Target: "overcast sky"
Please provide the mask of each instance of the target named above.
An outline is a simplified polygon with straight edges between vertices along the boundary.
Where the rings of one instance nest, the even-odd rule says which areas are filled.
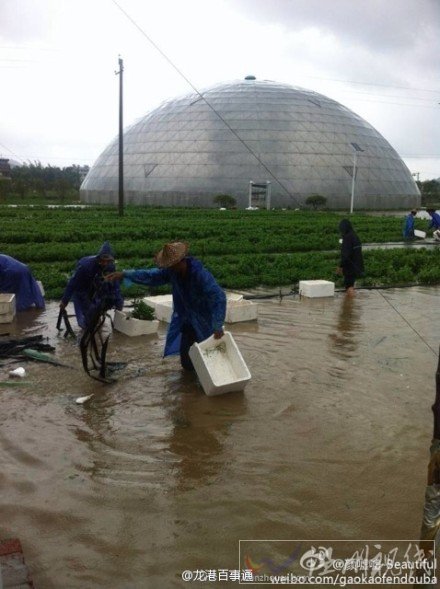
[[[1,94],[0,155],[24,162],[37,160],[62,167],[72,164],[92,164],[118,131],[118,54],[124,58],[124,126],[129,125],[164,101],[193,91],[188,84],[149,41],[148,36],[197,89],[250,75],[310,89],[335,99],[368,121],[386,138],[402,157],[412,173],[420,172],[420,180],[440,177],[440,0],[260,0],[0,0],[0,46]]]

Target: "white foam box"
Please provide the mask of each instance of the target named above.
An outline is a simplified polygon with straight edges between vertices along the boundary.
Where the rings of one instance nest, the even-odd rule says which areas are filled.
[[[135,336],[152,334],[157,332],[159,324],[159,320],[142,320],[131,317],[123,311],[115,310],[114,315],[114,328],[128,336]]]
[[[225,318],[225,322],[230,323],[242,322],[247,321],[256,320],[258,317],[258,305],[250,301],[242,299],[238,300],[227,298],[226,314]]]
[[[417,237],[422,238],[426,238],[426,232],[419,230],[415,229],[414,231],[414,235]]]
[[[238,301],[242,301],[243,299],[243,295],[241,294],[229,292],[224,293],[226,294],[227,301],[237,302]]]
[[[155,316],[157,320],[165,322],[170,323],[172,317],[173,311],[173,307],[172,294],[168,295],[161,295],[145,297],[142,299],[145,303],[153,308],[155,312]]]
[[[323,280],[304,280],[299,282],[299,292],[300,296],[308,297],[312,298],[325,297],[330,297],[334,296],[335,288],[334,282],[327,281]]]
[[[200,343],[194,343],[189,350],[189,355],[193,363],[196,372],[205,393],[209,396],[213,396],[223,394],[228,392],[243,391],[251,377],[249,370],[239,350],[237,345],[230,332],[225,331],[223,338],[217,339],[212,336]]]
[[[257,319],[258,312],[258,308],[257,304],[244,300],[243,295],[234,293],[226,293],[227,301],[226,317],[225,322],[232,323]],[[154,309],[156,319],[165,322],[170,323],[173,312],[173,306],[172,295],[156,295],[158,296],[144,297],[143,301]]]
[[[15,294],[11,293],[0,293],[0,323],[11,323],[15,317],[16,311],[16,299]]]

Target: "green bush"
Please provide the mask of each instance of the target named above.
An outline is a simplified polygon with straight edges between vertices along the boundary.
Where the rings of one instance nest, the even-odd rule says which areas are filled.
[[[327,201],[326,197],[323,196],[318,194],[313,194],[306,198],[305,204],[312,207],[315,210],[322,208],[326,206]]]
[[[136,299],[133,304],[133,310],[130,314],[130,316],[136,319],[142,320],[146,320],[150,321],[154,319],[154,309],[148,305],[141,299]]]
[[[105,239],[109,240],[116,253],[117,270],[154,267],[153,256],[166,242],[173,240],[189,241],[191,254],[201,259],[223,288],[247,289],[262,285],[279,286],[295,285],[301,279],[325,279],[335,281],[334,270],[338,264],[340,248],[338,226],[343,214],[330,212],[296,211],[260,211],[255,215],[243,210],[231,210],[226,213],[213,209],[171,209],[127,206],[123,217],[118,216],[116,207],[98,206],[81,209],[52,209],[36,206],[14,208],[0,207],[0,251],[29,265],[35,277],[43,282],[47,299],[59,299],[78,259],[84,256],[96,254]],[[387,285],[406,283],[440,284],[440,248],[432,250],[407,247],[400,249],[364,250],[366,276],[358,281],[359,285]],[[386,216],[381,217],[358,213],[350,217],[362,243],[401,242],[401,218]],[[126,297],[145,297],[147,288],[137,285],[122,289]],[[154,291],[164,293],[171,291],[168,284]]]
[[[215,196],[213,200],[214,203],[217,204],[222,207],[227,208],[231,208],[236,206],[236,200],[233,196],[226,194],[220,194],[216,196]]]

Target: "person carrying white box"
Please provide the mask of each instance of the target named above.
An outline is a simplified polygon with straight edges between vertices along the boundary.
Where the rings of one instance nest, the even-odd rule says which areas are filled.
[[[180,354],[181,365],[186,370],[195,370],[189,355],[189,349],[193,343],[202,341],[213,335],[216,340],[224,336],[223,327],[226,311],[226,297],[224,292],[215,280],[211,273],[204,267],[200,261],[188,255],[189,245],[183,242],[172,242],[167,244],[155,255],[155,262],[158,267],[151,269],[124,270],[123,272],[115,272],[106,276],[105,280],[124,280],[127,284],[134,283],[146,286],[159,286],[171,282],[173,301],[173,312],[167,335],[164,352],[164,357],[175,354]]]

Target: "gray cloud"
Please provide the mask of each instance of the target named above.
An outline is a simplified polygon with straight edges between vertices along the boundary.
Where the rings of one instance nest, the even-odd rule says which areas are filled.
[[[436,0],[399,0],[393,3],[385,0],[228,0],[231,5],[244,12],[247,16],[260,22],[277,23],[294,32],[305,27],[316,27],[355,44],[359,43],[372,49],[391,50],[417,45],[420,39],[437,39],[440,28],[440,2]]]
[[[51,11],[47,9],[51,4],[46,2],[42,3],[31,0],[4,0],[0,5],[0,38],[3,42],[16,43],[27,42],[44,38],[51,27]]]
[[[229,5],[255,22],[282,27],[289,35],[291,47],[286,50],[291,51],[290,60],[299,64],[302,57],[312,70],[317,68],[329,78],[336,77],[386,85],[400,85],[418,88],[438,88],[440,43],[440,0],[399,0],[393,3],[386,0],[225,0]],[[328,52],[319,40],[299,46],[303,32],[309,29],[315,30],[323,40],[333,39],[332,51]]]

